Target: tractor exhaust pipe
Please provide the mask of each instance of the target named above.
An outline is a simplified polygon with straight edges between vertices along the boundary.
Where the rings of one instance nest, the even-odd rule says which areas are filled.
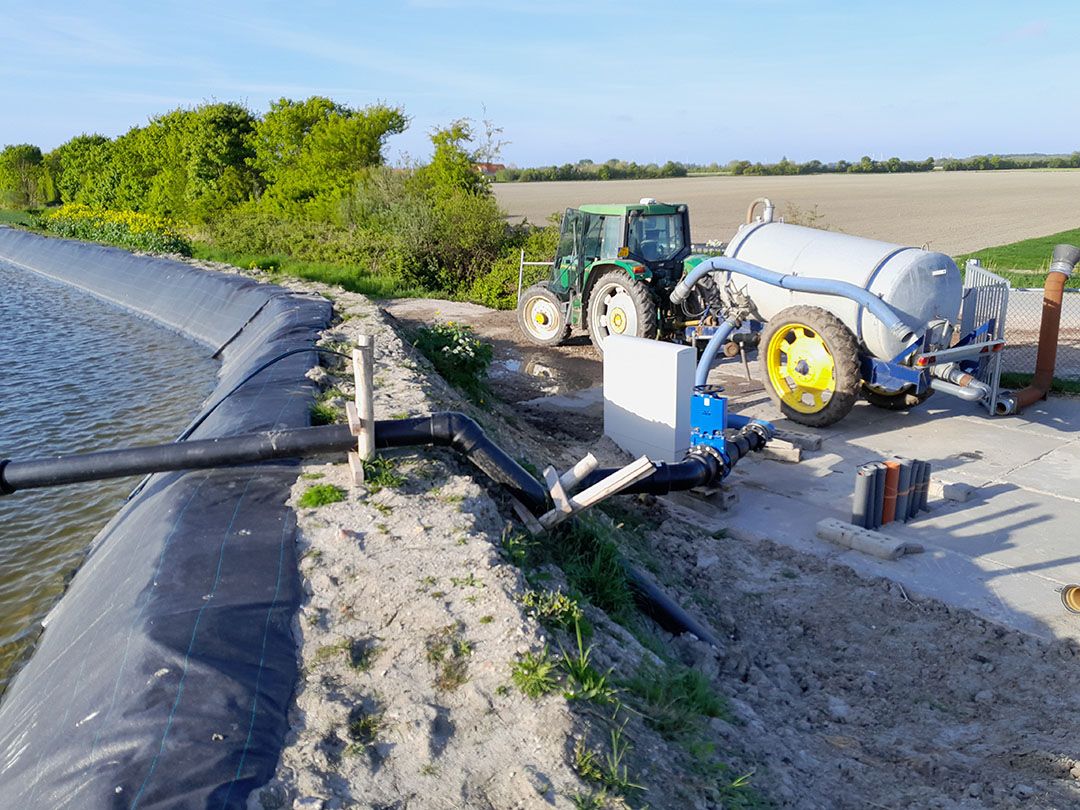
[[[1046,397],[1051,387],[1056,361],[1062,303],[1065,285],[1080,259],[1080,248],[1067,244],[1060,244],[1054,248],[1051,265],[1044,286],[1044,295],[1035,373],[1030,385],[1016,393],[1008,413],[1019,413],[1025,408]]]

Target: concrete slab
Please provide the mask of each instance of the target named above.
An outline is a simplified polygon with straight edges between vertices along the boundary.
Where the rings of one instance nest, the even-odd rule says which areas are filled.
[[[744,539],[769,539],[845,564],[867,575],[887,577],[901,583],[910,594],[929,596],[979,612],[992,619],[1044,637],[1069,637],[1080,641],[1080,617],[1065,612],[1058,593],[1063,584],[1080,583],[1080,398],[1054,397],[1015,417],[989,417],[980,407],[939,395],[910,412],[887,412],[860,402],[849,417],[829,429],[816,430],[778,419],[776,409],[757,392],[747,391],[731,396],[732,411],[769,419],[780,427],[822,437],[821,450],[806,452],[798,465],[782,464],[752,457],[740,463],[727,482],[740,491],[740,506],[726,516],[726,524],[732,536]],[[977,487],[968,503],[931,500],[931,511],[906,524],[895,523],[881,528],[885,534],[926,547],[926,553],[886,562],[815,538],[814,527],[823,518],[850,520],[855,470],[860,464],[894,455],[930,461],[935,475]],[[724,375],[713,372],[722,384]]]

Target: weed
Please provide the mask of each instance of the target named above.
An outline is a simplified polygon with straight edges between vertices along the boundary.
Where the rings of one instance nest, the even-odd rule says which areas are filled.
[[[462,627],[459,623],[449,625],[430,635],[426,641],[427,660],[437,668],[434,684],[439,691],[451,691],[459,687],[467,681],[468,659],[474,650],[471,644],[461,636]]]
[[[597,753],[587,748],[584,738],[579,738],[575,743],[573,754],[573,761],[572,765],[575,771],[584,779],[595,782],[602,782],[603,774],[599,766]]]
[[[320,480],[326,476],[322,473],[303,473],[300,477],[304,480]]]
[[[312,404],[309,410],[311,424],[314,426],[333,424],[338,421],[339,415],[338,410],[328,403],[324,402],[317,402]]]
[[[495,690],[496,695],[501,697],[505,697],[509,695],[511,691],[510,687],[506,684],[500,684]]]
[[[647,723],[666,737],[673,738],[697,729],[702,723],[702,717],[728,717],[727,706],[724,700],[716,694],[707,678],[696,670],[674,664],[666,667],[643,666],[634,677],[622,684],[628,691],[640,699],[642,712]]]
[[[428,762],[424,764],[420,769],[420,774],[428,776],[437,776],[440,771],[439,767],[433,763]]]
[[[528,615],[536,619],[546,626],[567,630],[573,625],[584,625],[584,615],[576,599],[560,591],[547,589],[537,590],[529,589],[522,597],[521,601]],[[586,636],[591,628],[586,625]]]
[[[476,578],[474,572],[470,572],[466,577],[451,577],[450,580],[455,587],[465,587],[484,588],[485,584],[480,580]]]
[[[411,416],[406,412],[396,412],[398,413],[391,414],[389,418],[395,420],[401,420],[409,418]]]
[[[483,404],[488,395],[486,380],[489,366],[493,356],[493,349],[491,344],[474,336],[470,327],[451,321],[429,327],[421,327],[417,332],[415,346],[434,366],[441,376],[464,393],[476,404]]]
[[[577,699],[592,700],[601,704],[618,704],[617,693],[608,681],[611,671],[602,675],[592,667],[590,661],[592,648],[584,646],[580,624],[575,622],[575,632],[578,651],[574,654],[563,650],[562,665],[567,675],[568,681],[563,694],[568,700]]]
[[[631,781],[627,767],[623,761],[631,749],[629,742],[623,739],[623,727],[610,729],[611,749],[604,757],[604,767],[602,773],[602,782],[608,787],[624,795],[632,791],[644,791],[644,787]]]
[[[373,501],[369,501],[369,505],[381,514],[385,516],[392,514],[393,508],[389,505]],[[383,527],[386,525],[381,523],[377,525]]]
[[[329,661],[348,650],[351,643],[350,639],[343,639],[335,643],[322,646],[317,649],[314,658],[315,664],[321,664]]]
[[[528,652],[512,665],[511,679],[521,692],[527,696],[536,699],[554,690],[557,685],[555,674],[555,662],[550,658],[548,649],[546,645],[540,653]]]
[[[384,456],[376,456],[363,462],[365,484],[372,495],[384,488],[396,488],[405,482],[405,477],[397,473],[394,460]]]
[[[478,619],[480,624],[490,624],[494,622],[494,616],[490,615],[484,615]]]
[[[346,495],[345,491],[338,487],[330,484],[317,484],[306,490],[298,500],[298,507],[303,508],[315,508],[345,500]]]
[[[531,566],[539,550],[539,542],[525,533],[517,532],[508,524],[503,530],[500,540],[500,546],[505,556],[516,566],[520,568],[526,568]]]
[[[427,575],[419,580],[419,587],[417,588],[417,592],[423,593],[436,585],[438,581],[437,578],[431,575]]]
[[[379,522],[375,524],[377,530],[384,534],[389,534],[389,528],[387,524]]]
[[[606,791],[601,790],[599,793],[593,793],[587,794],[581,793],[577,793],[569,797],[572,804],[575,810],[602,810],[606,806],[607,798]]]
[[[350,743],[345,750],[345,754],[352,755],[360,754],[375,744],[378,735],[385,725],[382,711],[367,711],[361,706],[356,706],[349,713],[347,732]]]
[[[348,646],[348,664],[354,670],[361,673],[369,671],[380,651],[379,647],[373,639],[353,639]]]

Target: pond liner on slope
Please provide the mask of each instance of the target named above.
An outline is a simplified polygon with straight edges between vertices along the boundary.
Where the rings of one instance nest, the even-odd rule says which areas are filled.
[[[285,502],[298,470],[296,463],[274,462],[214,470],[154,475],[94,540],[86,561],[49,617],[36,652],[14,679],[0,705],[0,805],[6,808],[244,808],[250,792],[271,779],[289,727],[287,713],[299,672],[291,626],[301,595],[295,554],[295,517]],[[201,271],[181,263],[0,228],[0,258],[80,287],[175,329],[222,353],[222,365],[213,402],[258,364],[291,349],[312,346],[332,315],[328,302],[236,276]],[[304,374],[318,359],[305,351],[271,366],[222,403],[191,436],[197,439],[308,425],[313,391]],[[109,283],[110,262],[123,269],[123,290]]]

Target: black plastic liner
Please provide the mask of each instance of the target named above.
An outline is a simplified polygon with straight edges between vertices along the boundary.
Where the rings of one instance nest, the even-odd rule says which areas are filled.
[[[52,613],[36,652],[15,678],[0,704],[0,808],[244,808],[249,793],[272,778],[288,727],[287,712],[298,675],[291,625],[301,595],[295,555],[295,518],[284,502],[298,471],[294,463],[274,462],[223,469],[155,475],[95,539],[89,557]],[[163,323],[220,352],[223,361],[215,400],[260,363],[290,349],[311,346],[332,315],[329,303],[237,276],[200,271],[177,262],[0,228],[0,258],[74,285]],[[318,359],[305,351],[271,366],[229,397],[190,437],[200,439],[308,425],[313,391],[304,374]],[[30,491],[7,497],[34,497]]]

